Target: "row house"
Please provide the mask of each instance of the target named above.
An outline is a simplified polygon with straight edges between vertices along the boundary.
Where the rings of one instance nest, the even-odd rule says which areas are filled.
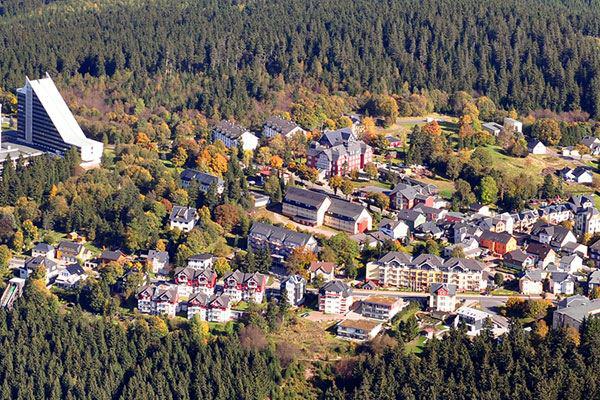
[[[342,281],[338,280],[334,280],[326,283],[319,289],[318,299],[319,309],[322,312],[326,314],[346,314],[350,309],[354,300],[352,291],[348,285]]]
[[[366,280],[374,280],[384,287],[401,288],[406,288],[416,291],[428,291],[432,283],[441,283],[456,284],[459,291],[482,291],[487,287],[487,281],[483,278],[484,265],[478,261],[464,258],[451,258],[445,261],[440,257],[428,254],[423,254],[413,258],[404,252],[390,252],[377,261],[368,263],[366,267]]]
[[[361,313],[364,317],[381,320],[390,320],[408,304],[401,298],[388,296],[381,296],[370,296],[361,301]]]
[[[175,205],[172,210],[169,218],[170,228],[173,229],[177,228],[185,232],[190,232],[195,226],[199,218],[198,214],[196,209],[192,207],[187,207]]]
[[[295,135],[299,133],[303,135],[305,134],[305,131],[298,125],[294,122],[283,118],[280,116],[272,116],[267,119],[263,125],[262,137],[268,138],[272,138],[276,136],[276,135],[280,135],[286,138],[291,138]]]
[[[180,296],[188,297],[194,293],[200,292],[211,296],[214,293],[217,281],[217,275],[212,269],[206,269],[200,270],[189,267],[183,267],[177,269],[174,274],[174,282],[178,285]]]
[[[387,218],[383,218],[379,225],[379,231],[386,235],[392,239],[396,240],[401,239],[408,237],[409,233],[409,227],[404,221],[398,220],[394,220]]]
[[[494,216],[482,218],[475,223],[484,231],[490,231],[498,233],[505,232],[512,234],[514,229],[514,219],[510,214],[506,213],[502,213]]]
[[[551,205],[544,207],[538,208],[539,217],[545,219],[549,223],[554,225],[559,224],[562,222],[569,221],[573,219],[573,213],[571,207],[565,204],[557,204],[555,205]]]
[[[230,273],[224,277],[224,294],[228,295],[232,302],[236,303],[243,300],[260,304],[263,300],[266,287],[266,276],[257,272],[251,273],[244,273],[238,270]]]
[[[440,221],[440,220],[444,219],[448,211],[445,209],[437,208],[428,206],[424,204],[419,204],[412,208],[413,210],[425,215],[427,221],[434,222]]]
[[[514,223],[514,230],[518,232],[523,232],[527,233],[530,232],[535,223],[539,220],[539,214],[537,211],[529,210],[525,210],[519,213],[515,213],[511,215],[513,219]]]
[[[209,322],[214,322],[223,323],[232,320],[231,303],[230,299],[227,295],[221,294],[210,294],[199,292],[192,295],[187,302],[187,315],[188,319],[192,319],[195,315],[199,315],[201,320]]]
[[[194,181],[198,186],[199,190],[204,193],[208,192],[211,187],[219,194],[223,193],[224,189],[224,183],[223,179],[213,175],[196,170],[192,169],[186,169],[181,172],[180,177],[183,188],[188,188]]]
[[[507,253],[503,255],[503,263],[506,267],[515,269],[521,271],[529,269],[534,267],[536,263],[536,258],[520,249],[516,249]]]
[[[220,141],[228,148],[237,148],[241,145],[244,151],[254,151],[258,145],[258,138],[243,126],[239,124],[226,120],[222,120],[212,128],[212,138],[213,142]]]
[[[479,245],[482,247],[487,249],[494,254],[503,255],[509,252],[513,251],[517,249],[517,242],[515,238],[510,234],[506,232],[500,232],[500,233],[489,231],[484,231],[479,238]]]
[[[268,248],[273,257],[282,260],[286,259],[297,248],[303,247],[312,252],[316,252],[318,247],[317,242],[313,236],[308,234],[293,231],[289,229],[283,228],[260,222],[255,222],[252,226],[248,235],[248,245],[254,250]]]
[[[138,291],[137,295],[138,309],[141,313],[153,315],[165,315],[170,317],[174,317],[179,307],[179,296],[177,287],[166,285],[145,285]]]

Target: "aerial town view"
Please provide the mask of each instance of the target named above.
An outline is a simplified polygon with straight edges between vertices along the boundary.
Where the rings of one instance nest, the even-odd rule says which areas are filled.
[[[0,10],[0,399],[248,399],[269,400],[600,399],[600,154],[600,2],[596,0],[385,0],[247,0],[4,0]]]

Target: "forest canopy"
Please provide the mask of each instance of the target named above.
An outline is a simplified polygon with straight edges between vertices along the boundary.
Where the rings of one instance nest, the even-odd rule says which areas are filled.
[[[161,98],[172,107],[195,107],[213,117],[219,115],[240,116],[253,100],[267,101],[282,84],[299,84],[357,95],[367,91],[374,93],[400,93],[407,82],[412,90],[441,90],[448,93],[464,90],[486,95],[502,107],[523,110],[542,108],[564,111],[581,109],[595,116],[600,115],[600,3],[596,0],[579,1],[537,0],[444,1],[392,0],[382,1],[288,0],[224,1],[206,0],[168,1],[108,0],[97,2],[30,0],[8,0],[3,2],[0,20],[0,42],[3,48],[0,64],[0,77],[6,90],[22,85],[25,74],[35,78],[46,72],[68,76],[79,74],[110,77],[125,70],[134,72],[130,89],[151,104]],[[161,82],[160,87],[177,84],[178,95],[157,90],[150,82]]]

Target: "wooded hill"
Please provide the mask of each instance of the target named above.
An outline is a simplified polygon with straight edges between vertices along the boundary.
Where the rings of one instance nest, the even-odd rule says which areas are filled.
[[[45,73],[112,75],[125,69],[133,71],[132,91],[151,103],[158,101],[173,107],[196,107],[212,116],[235,116],[243,114],[251,100],[269,100],[272,92],[284,83],[297,83],[312,87],[323,86],[332,91],[343,90],[354,96],[364,91],[400,93],[406,81],[412,90],[437,89],[450,93],[461,89],[488,95],[500,106],[523,110],[541,108],[560,110],[582,109],[596,116],[600,115],[600,2],[596,0],[563,1],[553,0],[446,0],[339,1],[335,0],[257,0],[244,2],[227,0],[148,1],[134,0],[107,0],[96,2],[32,0],[6,0],[0,10],[0,42],[2,46],[0,77],[6,90],[22,85],[24,73],[34,78]],[[164,80],[165,91],[148,90],[147,80]],[[174,90],[186,96],[172,94]]]

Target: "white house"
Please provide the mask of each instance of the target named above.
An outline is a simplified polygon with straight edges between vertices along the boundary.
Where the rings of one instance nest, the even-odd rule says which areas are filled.
[[[368,320],[353,320],[347,319],[339,323],[336,328],[337,336],[347,339],[350,339],[360,341],[364,341],[372,339],[382,330],[382,324],[379,322]]]
[[[258,145],[258,138],[244,127],[238,124],[226,120],[222,120],[212,129],[212,137],[213,141],[219,140],[224,143],[227,148],[237,148],[241,141],[243,150],[249,150],[253,151]]]
[[[506,117],[507,118],[504,118],[503,124],[504,130],[508,132],[511,131],[515,133],[522,133],[523,131],[523,123],[515,119]]]
[[[560,175],[565,181],[586,184],[591,184],[593,181],[593,173],[588,167],[579,166],[575,168],[570,168],[566,167],[559,171]]]
[[[525,295],[540,295],[543,291],[543,279],[542,275],[541,270],[530,270],[525,273],[525,275],[519,279],[519,288],[521,293]]]
[[[87,278],[87,276],[84,271],[82,267],[78,264],[71,264],[61,269],[60,269],[59,273],[54,282],[55,286],[65,289],[71,289],[77,287],[83,281]]]
[[[530,154],[539,155],[547,154],[547,150],[546,146],[539,140],[537,139],[533,139],[528,141],[527,147]]]
[[[379,225],[379,231],[380,231],[388,236],[393,239],[403,239],[407,237],[409,232],[409,226],[403,221],[397,221],[387,218],[383,218]]]
[[[571,255],[567,256],[561,258],[559,265],[560,270],[568,273],[573,274],[579,271],[583,266],[583,260],[580,256],[576,254]]]
[[[456,294],[457,286],[453,284],[439,283],[435,283],[431,285],[429,299],[429,308],[436,311],[443,312],[453,312],[456,308],[457,299],[456,298]]]
[[[292,138],[296,133],[300,133],[304,134],[305,132],[301,127],[292,121],[283,118],[279,116],[271,116],[264,123],[262,132],[262,136],[267,138],[271,138],[277,135],[282,135],[283,137]]]
[[[570,274],[566,272],[552,272],[549,278],[550,288],[551,292],[555,295],[573,295],[575,290],[575,277]]]
[[[199,219],[196,208],[174,205],[169,220],[171,229],[177,228],[185,232],[189,232],[194,228],[196,224]]]

